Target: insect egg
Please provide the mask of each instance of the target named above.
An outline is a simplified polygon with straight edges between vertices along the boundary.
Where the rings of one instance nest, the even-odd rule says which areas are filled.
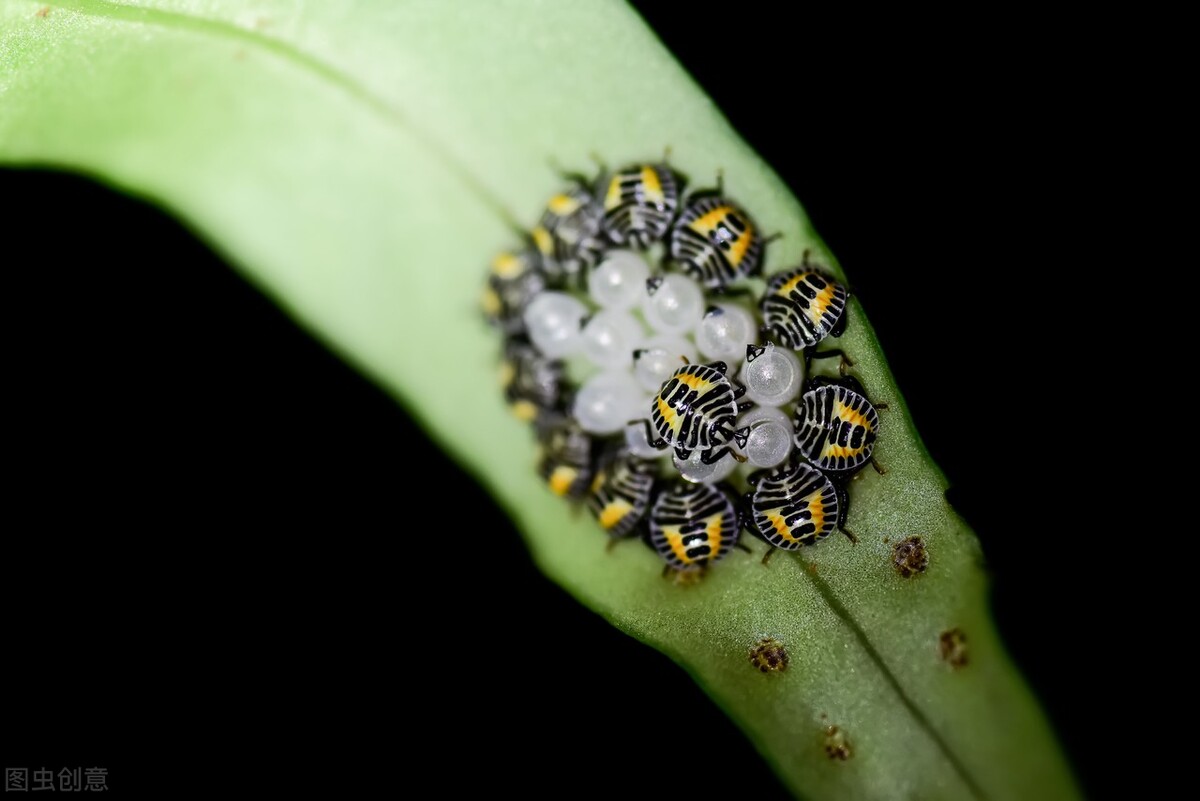
[[[649,268],[644,259],[636,253],[626,250],[614,250],[609,252],[588,278],[589,292],[592,300],[602,307],[621,310],[633,308],[642,300],[649,275]]]
[[[571,184],[553,196],[515,250],[494,258],[483,292],[484,319],[502,336],[500,386],[511,413],[530,425],[541,451],[535,465],[548,492],[587,507],[611,540],[637,537],[651,546],[676,576],[699,577],[734,548],[744,527],[777,548],[791,550],[816,543],[837,528],[854,541],[846,526],[849,479],[868,462],[885,474],[872,454],[879,427],[876,410],[849,369],[855,365],[841,350],[830,350],[824,340],[842,336],[849,290],[804,255],[799,266],[763,275],[766,238],[747,210],[725,196],[721,186],[679,197],[686,181],[665,162],[638,160],[614,172],[602,166],[597,179],[562,173]],[[841,355],[838,379],[826,378],[829,362],[814,361]]]
[[[615,368],[628,367],[632,361],[632,354],[637,344],[643,337],[642,325],[629,313],[615,310],[602,310],[590,318],[585,324],[581,333],[582,351],[589,359],[602,368]]]
[[[804,369],[800,359],[791,351],[768,343],[764,347],[748,346],[746,350],[746,362],[741,373],[741,380],[747,391],[747,398],[755,403],[770,406],[781,406],[794,400],[799,396],[804,380]]]
[[[745,357],[748,345],[756,344],[758,325],[753,315],[744,307],[731,303],[718,303],[708,308],[695,332],[696,344],[702,356],[707,359],[718,359],[730,362],[738,361]]]
[[[669,274],[648,279],[642,307],[647,322],[658,332],[680,334],[692,331],[699,323],[705,307],[704,293],[696,282],[680,274]]]
[[[793,444],[794,427],[790,417],[779,408],[768,406],[758,406],[742,414],[736,424],[738,428],[749,428],[749,434],[746,445],[743,450],[749,464],[763,468],[774,467],[783,463],[791,452]]]
[[[627,372],[603,372],[585,381],[576,394],[572,409],[573,415],[583,429],[592,434],[606,435],[620,432],[628,422],[643,413],[640,408],[645,398],[645,393]]]
[[[559,358],[575,352],[580,345],[580,330],[582,321],[588,313],[587,307],[579,300],[564,292],[546,291],[534,298],[526,307],[523,316],[530,340],[547,358]]]
[[[688,341],[680,337],[670,336],[660,336],[651,339],[633,354],[634,360],[634,376],[646,390],[657,393],[663,383],[671,377],[683,362],[696,362],[696,348]]]
[[[632,455],[646,459],[662,458],[667,452],[652,446],[647,438],[646,429],[642,421],[638,420],[626,425],[624,433],[626,445]],[[650,403],[651,398],[645,398],[639,402],[639,407],[644,407]]]
[[[674,466],[684,480],[693,483],[711,483],[724,480],[737,468],[739,463],[729,452],[711,464],[704,464],[702,451],[693,451],[687,460],[680,460],[677,454],[672,454],[672,461]]]

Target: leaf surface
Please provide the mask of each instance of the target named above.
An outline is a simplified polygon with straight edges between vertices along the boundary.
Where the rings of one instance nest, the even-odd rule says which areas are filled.
[[[842,537],[762,567],[757,555],[734,554],[697,587],[679,587],[658,578],[660,563],[650,551],[630,545],[605,554],[605,538],[587,515],[575,515],[537,481],[530,433],[508,414],[495,387],[496,335],[480,323],[476,305],[486,263],[495,251],[516,245],[514,227],[528,227],[560,182],[549,162],[583,170],[592,151],[615,163],[656,157],[670,145],[673,163],[700,186],[720,168],[730,193],[768,230],[785,234],[768,248],[767,271],[790,268],[810,248],[836,267],[786,186],[754,154],[636,16],[619,4],[355,2],[32,2],[5,0],[0,5],[0,162],[76,169],[160,204],[182,219],[340,354],[392,391],[500,502],[522,529],[540,566],[591,608],[678,661],[744,729],[796,794],[813,798],[1060,798],[1076,792],[1053,737],[994,635],[976,538],[944,501],[945,482],[915,433],[873,333],[856,302],[842,343],[873,398],[888,404],[877,454],[888,474],[867,471],[851,486],[851,525],[861,538],[856,547]],[[779,639],[790,653],[789,671],[765,676],[749,666],[747,651],[763,635]],[[927,572],[903,579],[892,566],[894,544],[916,534],[924,540],[931,560]],[[955,669],[939,653],[940,636],[953,628],[967,633],[970,662]],[[829,757],[831,726],[851,743],[848,760]],[[679,756],[702,765],[704,753]]]

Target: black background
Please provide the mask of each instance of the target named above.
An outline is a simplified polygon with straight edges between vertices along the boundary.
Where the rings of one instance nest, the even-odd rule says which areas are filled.
[[[5,765],[104,765],[124,787],[222,786],[221,774],[280,787],[395,788],[416,774],[465,792],[510,784],[544,795],[578,784],[601,793],[783,792],[747,743],[676,667],[583,610],[533,569],[512,526],[385,396],[324,350],[178,226],[146,206],[76,178],[36,172],[1,171],[4,216],[7,510],[3,595],[6,674]],[[1094,188],[1071,153],[1080,132],[1070,85],[1060,73],[1013,75],[1012,53],[1036,61],[1044,43],[1028,33],[947,40],[912,20],[895,39],[861,39],[858,26],[753,27],[753,39],[717,56],[697,22],[646,7],[647,18],[758,152],[790,185],[853,280],[929,449],[954,486],[950,498],[980,534],[994,583],[994,608],[1003,637],[1043,703],[1089,794],[1100,795],[1122,746],[1080,670],[1110,664],[1106,610],[1123,603],[1108,584],[1117,536],[1097,519],[1100,491],[1079,478],[1080,467],[1106,459],[1087,414],[1094,394],[1108,389],[1102,344],[1076,298],[1087,273],[1085,207]],[[391,525],[397,505],[437,503],[450,489],[489,511],[480,518],[505,534],[481,553],[466,542],[435,545]],[[719,743],[728,760],[685,768],[662,753],[692,743]],[[434,479],[414,488],[399,472],[416,459]],[[975,409],[971,426],[946,410]],[[399,734],[417,735],[417,749],[400,747]]]

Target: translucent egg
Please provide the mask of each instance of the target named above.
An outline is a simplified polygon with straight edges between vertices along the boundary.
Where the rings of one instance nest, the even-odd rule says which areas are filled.
[[[685,461],[680,460],[677,455],[672,455],[672,462],[684,480],[694,483],[713,483],[725,479],[735,470],[739,463],[731,454],[727,453],[711,465],[704,464],[701,458],[701,451],[697,450],[692,452],[689,458]]]
[[[526,306],[523,317],[530,339],[537,348],[548,358],[560,358],[576,351],[581,344],[580,333],[581,322],[588,313],[587,307],[579,300],[563,292],[546,291],[541,293]]]
[[[648,279],[642,302],[642,309],[648,323],[658,332],[680,334],[692,331],[699,323],[705,307],[704,293],[696,282],[680,274],[673,273]]]
[[[669,448],[657,449],[650,446],[646,433],[646,427],[640,420],[636,423],[627,425],[624,432],[626,444],[632,454],[644,458],[656,458],[664,456],[670,453]],[[642,409],[649,408],[651,398],[645,398],[641,403]]]
[[[695,337],[698,349],[705,358],[730,362],[739,361],[745,357],[747,345],[756,343],[758,335],[756,317],[744,307],[736,304],[722,302],[709,307],[696,330]]]
[[[794,428],[790,417],[780,409],[767,406],[758,406],[741,415],[737,421],[736,428],[749,427],[749,434],[746,446],[742,451],[747,458],[748,463],[756,467],[773,467],[784,462],[790,453],[793,446]]]
[[[639,348],[634,358],[634,376],[644,389],[657,393],[665,381],[684,365],[684,357],[689,362],[695,363],[697,356],[695,346],[682,337],[670,336],[657,336],[649,340]]]
[[[649,268],[644,258],[630,250],[614,250],[608,252],[604,259],[590,275],[588,281],[589,293],[593,301],[605,308],[617,310],[626,310],[635,307],[642,299],[645,293],[645,283],[649,275]]]
[[[622,431],[628,422],[645,416],[647,407],[645,392],[628,372],[607,372],[597,374],[585,381],[576,394],[573,405],[572,414],[584,430],[592,434],[605,435]]]
[[[629,313],[612,310],[602,310],[591,317],[581,331],[582,350],[585,356],[602,368],[629,368],[633,358],[633,352],[644,336],[643,325]]]
[[[799,396],[804,380],[804,370],[801,361],[791,350],[768,343],[764,348],[755,348],[757,354],[747,360],[741,372],[741,382],[747,389],[746,396],[756,403],[768,406],[780,406],[793,400]]]

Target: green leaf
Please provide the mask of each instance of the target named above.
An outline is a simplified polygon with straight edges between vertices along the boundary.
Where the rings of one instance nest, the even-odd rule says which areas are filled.
[[[888,474],[865,473],[851,488],[857,547],[842,538],[762,568],[756,557],[729,558],[699,586],[682,588],[658,579],[659,561],[645,549],[625,546],[606,556],[598,528],[548,493],[533,474],[534,444],[489,387],[497,350],[495,335],[479,322],[475,303],[488,257],[514,242],[513,227],[528,225],[559,182],[547,163],[573,164],[592,150],[613,161],[651,157],[670,144],[673,163],[696,179],[722,168],[732,192],[766,230],[786,233],[769,251],[768,269],[785,269],[811,247],[836,266],[786,186],[759,160],[635,15],[617,4],[494,2],[463,12],[451,4],[372,2],[275,3],[260,9],[235,0],[126,3],[4,1],[0,6],[0,163],[51,165],[85,172],[162,205],[187,223],[339,353],[393,392],[510,512],[545,572],[619,627],[677,659],[748,734],[792,790],[806,797],[1057,798],[1077,794],[1052,735],[996,639],[988,612],[978,542],[942,497],[946,485],[915,433],[870,327],[856,302],[842,345],[874,398],[889,405],[877,454]],[[922,537],[931,560],[927,572],[903,579],[892,565],[894,543],[912,534]],[[764,635],[782,642],[791,657],[788,671],[764,676],[748,664],[748,650]],[[956,669],[938,651],[941,635],[956,628],[968,636],[969,663]],[[849,759],[830,759],[830,726],[849,741]]]

